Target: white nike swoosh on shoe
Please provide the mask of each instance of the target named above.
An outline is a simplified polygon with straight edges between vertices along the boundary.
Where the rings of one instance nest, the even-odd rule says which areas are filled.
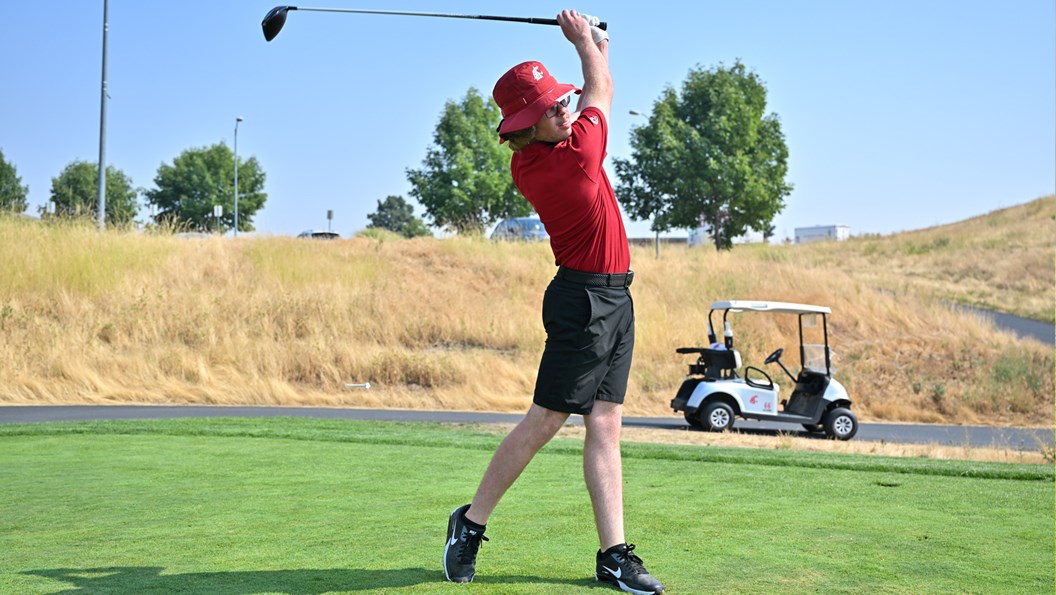
[[[602,567],[616,578],[619,579],[622,575],[622,570],[618,567],[614,570],[609,568],[602,565]]]
[[[449,545],[445,545],[443,559],[442,564],[444,569],[445,577],[448,581],[452,580],[447,567],[447,556],[448,550],[451,544],[447,544]]]
[[[452,536],[449,543],[449,546],[455,545],[457,542],[457,541],[456,537]]]

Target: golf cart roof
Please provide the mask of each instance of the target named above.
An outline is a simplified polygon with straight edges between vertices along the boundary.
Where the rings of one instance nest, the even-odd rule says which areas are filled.
[[[714,302],[711,306],[711,310],[753,311],[792,314],[817,313],[824,314],[832,313],[829,307],[802,304],[779,302],[734,300],[732,301],[722,301]]]

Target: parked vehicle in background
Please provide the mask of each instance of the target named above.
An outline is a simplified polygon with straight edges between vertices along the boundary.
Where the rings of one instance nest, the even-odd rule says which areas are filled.
[[[829,307],[779,302],[751,301],[720,301],[713,303],[708,317],[710,346],[706,347],[683,347],[676,349],[677,353],[698,355],[697,361],[689,366],[689,374],[670,405],[675,412],[682,411],[686,420],[692,427],[719,432],[732,429],[735,417],[799,424],[809,432],[822,432],[830,438],[849,440],[857,433],[858,419],[851,409],[851,400],[845,387],[834,378],[827,319],[831,311]],[[734,347],[730,313],[775,313],[795,316],[798,321],[800,372],[795,376],[781,361],[784,349],[779,347],[765,359],[765,364],[777,364],[795,385],[789,399],[779,399],[780,388],[763,369],[745,365],[742,377],[738,370],[742,366],[740,354]],[[716,312],[722,312],[723,343],[718,343],[712,318]]]
[[[322,231],[309,230],[299,233],[297,238],[314,239],[323,239],[327,240],[340,239],[340,235],[338,233],[329,231]]]
[[[844,241],[850,239],[850,226],[846,225],[823,225],[821,226],[795,228],[795,244],[802,244],[817,241]]]
[[[491,235],[491,240],[526,241],[544,241],[549,240],[549,235],[540,219],[536,218],[521,217],[506,219],[499,223],[493,231]]]

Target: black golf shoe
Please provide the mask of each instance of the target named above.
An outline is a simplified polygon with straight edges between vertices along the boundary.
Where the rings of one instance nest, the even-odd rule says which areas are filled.
[[[450,515],[444,552],[444,564],[445,576],[450,582],[467,583],[474,579],[476,556],[482,541],[489,541],[484,535],[484,530],[473,529],[467,526],[464,520],[463,513],[471,506],[468,504],[454,510]]]
[[[664,592],[664,586],[645,569],[640,558],[633,552],[635,545],[622,544],[613,547],[605,552],[598,551],[596,565],[596,580],[613,584],[624,591],[638,595],[656,595]]]

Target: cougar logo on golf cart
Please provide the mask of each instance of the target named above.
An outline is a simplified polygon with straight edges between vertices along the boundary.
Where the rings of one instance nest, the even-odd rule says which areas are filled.
[[[539,70],[539,66],[533,66],[533,67],[532,73],[534,80],[538,81],[544,77],[544,74]]]

